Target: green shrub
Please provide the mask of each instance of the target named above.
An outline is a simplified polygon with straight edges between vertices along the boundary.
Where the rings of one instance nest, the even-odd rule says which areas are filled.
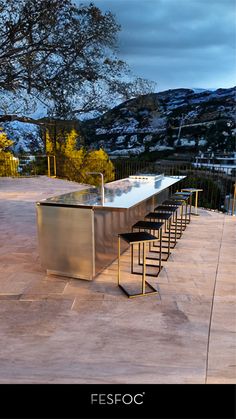
[[[0,127],[0,176],[17,176],[18,163],[19,163],[18,159],[16,159],[10,151],[8,151],[10,147],[13,143],[13,141],[9,140],[7,137],[6,133]]]

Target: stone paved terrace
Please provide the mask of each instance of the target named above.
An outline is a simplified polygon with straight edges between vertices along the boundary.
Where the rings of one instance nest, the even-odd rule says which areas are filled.
[[[40,264],[37,247],[35,201],[57,194],[82,188],[76,183],[44,177],[23,179],[0,178],[0,383],[235,383],[236,379],[236,316],[235,293],[236,243],[236,218],[200,209],[200,217],[194,217],[157,279],[152,278],[152,284],[158,282],[162,299],[157,295],[129,300],[116,285],[117,261],[91,282],[46,275]],[[128,271],[128,259],[123,262],[123,269]]]

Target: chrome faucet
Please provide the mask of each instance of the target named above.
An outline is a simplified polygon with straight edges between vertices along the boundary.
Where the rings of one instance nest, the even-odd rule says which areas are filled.
[[[86,172],[86,174],[93,174],[100,175],[101,177],[101,197],[102,205],[104,205],[105,199],[104,181],[104,177],[103,173],[99,172]]]

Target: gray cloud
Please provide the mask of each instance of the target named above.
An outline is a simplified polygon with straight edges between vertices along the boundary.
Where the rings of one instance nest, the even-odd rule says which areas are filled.
[[[122,29],[119,35],[119,55],[130,65],[131,69],[136,75],[156,81],[159,90],[177,87],[201,87],[205,88],[230,87],[235,85],[236,71],[236,0],[93,0],[95,4],[104,11],[109,10],[114,13]]]

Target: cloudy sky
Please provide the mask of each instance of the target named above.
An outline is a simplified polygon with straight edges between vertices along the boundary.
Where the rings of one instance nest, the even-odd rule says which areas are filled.
[[[109,10],[115,15],[122,28],[119,38],[119,54],[129,65],[133,73],[140,77],[149,78],[157,83],[157,91],[173,88],[183,87],[196,88],[208,88],[233,87],[236,83],[236,0],[93,0],[93,3],[104,11]],[[76,0],[76,4],[89,2]]]

